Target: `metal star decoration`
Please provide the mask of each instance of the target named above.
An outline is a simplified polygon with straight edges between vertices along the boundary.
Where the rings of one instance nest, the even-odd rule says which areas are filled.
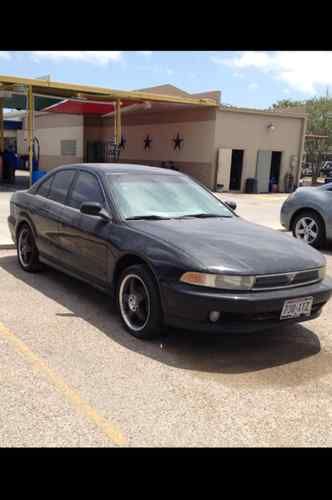
[[[122,135],[121,138],[121,142],[119,144],[119,148],[123,149],[124,151],[126,143],[127,142],[125,138]]]
[[[144,140],[144,149],[145,151],[150,150],[151,145],[152,141],[152,140],[149,135],[147,135]]]
[[[180,152],[182,145],[182,141],[183,143],[184,139],[180,138],[180,134],[178,132],[176,137],[172,139],[174,143],[174,150],[177,150],[177,148]]]

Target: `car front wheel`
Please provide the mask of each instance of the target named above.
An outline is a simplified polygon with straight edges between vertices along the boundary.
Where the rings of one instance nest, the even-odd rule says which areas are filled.
[[[153,275],[145,265],[134,265],[129,267],[122,272],[118,283],[117,292],[117,303],[123,323],[127,331],[136,337],[142,339],[151,339],[159,336],[161,332],[162,322],[162,311],[160,302],[159,291]]]
[[[303,212],[296,217],[293,223],[292,228],[293,235],[297,238],[312,246],[316,248],[320,248],[324,243],[325,237],[325,233],[324,224],[322,220],[319,215],[312,211],[306,211],[308,212]]]

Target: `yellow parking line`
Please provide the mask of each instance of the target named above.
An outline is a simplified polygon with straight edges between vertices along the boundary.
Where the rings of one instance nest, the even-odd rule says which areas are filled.
[[[43,374],[46,378],[72,405],[95,425],[116,445],[125,445],[126,441],[124,437],[117,428],[103,417],[98,414],[94,408],[81,398],[79,393],[67,385],[62,378],[53,371],[42,358],[28,348],[26,344],[0,322],[0,335],[6,339],[16,351],[18,353],[23,356],[24,359],[30,363],[35,371]]]
[[[254,201],[264,200],[272,202],[279,201],[284,199],[284,197],[272,197],[268,195],[259,195],[249,198],[246,199],[248,200],[256,200]]]

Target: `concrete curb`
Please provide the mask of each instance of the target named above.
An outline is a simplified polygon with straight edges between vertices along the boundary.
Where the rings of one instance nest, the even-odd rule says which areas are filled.
[[[14,243],[2,244],[0,242],[0,250],[4,250],[15,249],[16,247]]]

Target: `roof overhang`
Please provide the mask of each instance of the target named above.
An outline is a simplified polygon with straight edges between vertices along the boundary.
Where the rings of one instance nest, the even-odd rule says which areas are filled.
[[[305,138],[308,139],[328,139],[329,136],[328,135],[324,135],[316,134],[308,133],[310,134],[305,134]]]

